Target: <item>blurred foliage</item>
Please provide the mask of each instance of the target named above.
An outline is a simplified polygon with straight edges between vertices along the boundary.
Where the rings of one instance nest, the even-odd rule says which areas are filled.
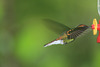
[[[65,25],[71,28],[75,27],[80,24],[85,24],[91,26],[93,19],[95,18],[99,19],[99,16],[97,10],[97,1],[95,0],[8,0],[0,0],[0,44],[0,67],[100,67],[100,45],[96,43],[96,37],[98,36],[94,36],[93,37],[92,32],[90,32],[83,36],[77,39],[72,43],[65,45],[57,45],[44,48],[43,45],[53,40],[59,36],[59,35],[54,32],[46,27],[43,22],[44,22],[43,19],[51,19],[55,21],[59,21],[60,23]]]

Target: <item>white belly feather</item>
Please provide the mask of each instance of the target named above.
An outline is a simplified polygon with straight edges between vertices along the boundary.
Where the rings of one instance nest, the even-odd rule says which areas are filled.
[[[45,45],[44,47],[50,46],[56,44],[64,44],[63,40],[54,40],[56,41],[52,41],[52,42]]]

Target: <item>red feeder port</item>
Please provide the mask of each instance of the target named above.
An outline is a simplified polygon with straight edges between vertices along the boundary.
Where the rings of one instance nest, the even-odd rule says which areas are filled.
[[[100,43],[100,21],[99,19],[99,24],[97,24],[97,20],[95,18],[93,21],[93,25],[91,27],[93,30],[93,35],[96,35],[97,33],[97,29],[99,32],[99,34],[97,38],[97,43]]]
[[[97,25],[97,29],[99,32],[99,34],[97,38],[97,43],[100,43],[100,21],[99,19],[99,24]]]

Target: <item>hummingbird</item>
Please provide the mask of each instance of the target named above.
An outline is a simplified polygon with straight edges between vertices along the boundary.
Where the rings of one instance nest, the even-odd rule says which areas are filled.
[[[43,46],[46,47],[48,46],[60,44],[65,45],[72,42],[78,37],[81,35],[83,34],[81,33],[83,33],[89,28],[91,27],[83,24],[80,24],[74,28],[70,28],[67,26],[58,22],[52,20],[46,19],[45,18],[46,24],[46,26],[50,28],[49,29],[55,30],[54,31],[58,34],[59,32],[60,36],[54,40],[50,42]]]

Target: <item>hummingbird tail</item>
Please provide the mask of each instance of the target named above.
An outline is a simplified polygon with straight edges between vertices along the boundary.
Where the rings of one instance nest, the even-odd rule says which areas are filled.
[[[53,45],[62,44],[64,44],[63,40],[55,40],[43,46],[45,47]]]

